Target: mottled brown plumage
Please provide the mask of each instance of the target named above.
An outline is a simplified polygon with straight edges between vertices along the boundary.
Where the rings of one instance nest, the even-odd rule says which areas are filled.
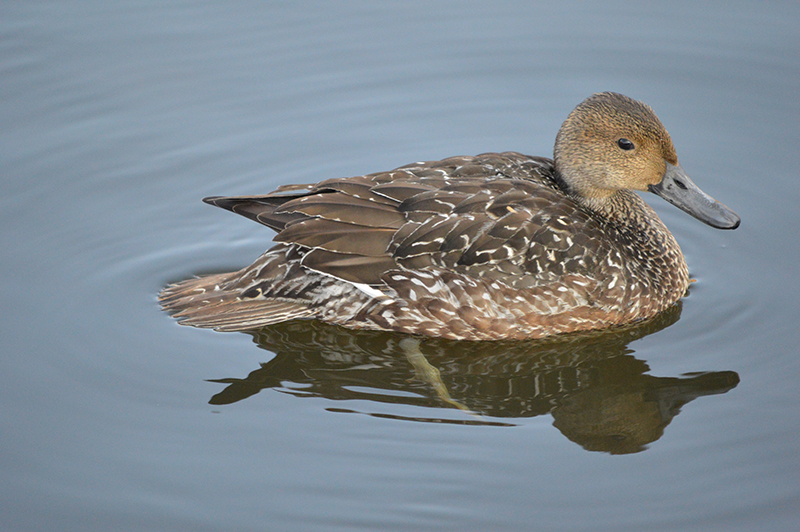
[[[651,190],[714,227],[735,228],[739,217],[701,192],[680,168],[669,135],[648,106],[616,93],[602,93],[588,98],[572,112],[558,134],[554,160],[511,152],[464,156],[408,165],[388,172],[324,181],[315,185],[290,185],[268,195],[204,199],[209,203],[234,211],[278,231],[274,246],[251,265],[237,272],[188,280],[163,289],[160,302],[184,324],[227,331],[248,330],[291,319],[312,318],[357,329],[373,329],[457,339],[482,340],[537,338],[559,333],[601,328],[648,318],[672,305],[684,294],[689,282],[687,267],[678,244],[651,208],[633,190]]]

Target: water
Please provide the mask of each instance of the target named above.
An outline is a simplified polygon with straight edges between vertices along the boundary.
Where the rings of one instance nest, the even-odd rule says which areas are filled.
[[[4,4],[0,18],[0,157],[2,161],[2,319],[0,529],[24,530],[795,530],[800,522],[798,327],[796,151],[799,139],[800,9],[789,4],[735,3],[720,11],[711,4],[573,3],[337,3],[49,2]],[[205,195],[267,192],[278,185],[379,171],[421,159],[508,149],[548,156],[559,124],[581,99],[602,89],[621,92],[650,103],[672,134],[683,166],[702,188],[740,213],[743,225],[734,232],[714,231],[654,197],[651,202],[681,243],[696,282],[680,308],[641,329],[541,347],[499,346],[491,354],[438,341],[422,347],[425,358],[408,357],[392,335],[347,333],[326,327],[277,328],[258,337],[181,328],[157,309],[156,294],[164,284],[199,273],[241,268],[268,246],[270,234],[255,224],[198,202]]]

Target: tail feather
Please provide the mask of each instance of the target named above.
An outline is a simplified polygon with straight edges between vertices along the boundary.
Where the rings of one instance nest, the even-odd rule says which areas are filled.
[[[224,290],[224,283],[230,279],[230,274],[218,274],[184,281],[165,287],[158,297],[163,309],[172,313],[182,325],[213,329],[226,332],[258,329],[265,326],[294,319],[312,317],[316,312],[301,301],[274,299],[241,299],[238,291]]]

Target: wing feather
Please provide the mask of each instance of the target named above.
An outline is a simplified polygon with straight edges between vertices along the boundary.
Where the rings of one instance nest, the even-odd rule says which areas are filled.
[[[371,257],[385,256],[395,230],[390,228],[365,226],[319,218],[311,218],[290,225],[274,238],[275,242],[293,243],[310,248],[320,248],[330,251],[351,254],[358,254]]]

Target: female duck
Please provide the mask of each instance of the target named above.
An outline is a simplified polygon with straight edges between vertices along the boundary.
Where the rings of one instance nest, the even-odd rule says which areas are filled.
[[[165,288],[159,297],[163,306],[186,325],[229,331],[249,330],[291,319],[315,319],[356,329],[385,330],[463,340],[529,339],[560,333],[602,328],[649,318],[672,305],[685,293],[689,282],[687,266],[679,246],[657,215],[634,191],[651,191],[714,228],[733,229],[739,225],[739,216],[701,191],[680,168],[672,141],[653,111],[642,103],[613,92],[590,96],[570,114],[557,135],[553,160],[508,152],[415,163],[387,172],[324,181],[314,185],[287,185],[268,195],[207,198],[203,201],[234,211],[276,230],[275,245],[251,265],[237,272],[187,280]]]

